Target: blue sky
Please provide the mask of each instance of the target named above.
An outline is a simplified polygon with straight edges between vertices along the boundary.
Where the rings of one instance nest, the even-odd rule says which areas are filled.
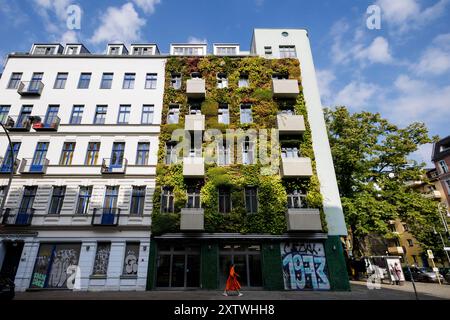
[[[120,40],[126,43],[139,42],[157,42],[162,52],[167,52],[171,42],[206,41],[210,44],[217,42],[239,42],[243,50],[249,50],[252,29],[256,27],[308,28],[324,106],[345,105],[353,111],[367,110],[380,112],[383,116],[402,127],[413,121],[422,121],[426,123],[432,135],[448,136],[450,132],[450,0],[346,0],[324,1],[266,0],[106,0],[0,0],[0,54],[3,58],[7,53],[15,51],[28,51],[33,42],[82,42],[93,52],[103,52],[108,41]],[[78,5],[82,9],[81,30],[68,30],[66,8],[72,4]],[[365,23],[369,16],[366,12],[369,5],[377,5],[381,13],[381,28],[369,30]],[[416,154],[414,158],[429,162],[431,147],[425,145]]]

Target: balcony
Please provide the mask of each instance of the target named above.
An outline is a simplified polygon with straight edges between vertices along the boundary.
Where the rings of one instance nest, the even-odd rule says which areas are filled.
[[[123,174],[127,171],[126,170],[128,162],[127,159],[122,159],[122,161],[118,161],[120,160],[118,159],[115,160],[110,158],[106,158],[102,160],[101,173],[104,174]]]
[[[18,168],[19,168],[20,162],[20,160],[19,159],[15,159],[14,164],[15,165],[11,166],[11,162],[9,159],[5,159],[0,157],[0,174],[8,174],[11,172],[11,168],[14,174],[16,173]]]
[[[188,131],[204,131],[205,129],[205,115],[197,114],[190,114],[185,116],[185,130]]]
[[[122,211],[118,208],[94,208],[93,211],[92,222],[90,223],[94,226],[117,226],[119,222],[120,215],[120,211]]]
[[[31,81],[22,81],[19,85],[17,92],[22,96],[40,96],[44,87],[44,85],[42,81],[38,80],[35,80]]]
[[[304,157],[282,157],[281,162],[281,170],[280,172],[282,177],[311,177],[313,173],[312,168],[311,159]]]
[[[183,175],[184,177],[193,178],[200,178],[204,177],[205,173],[204,158],[200,156],[194,156],[192,157],[184,157],[183,160]]]
[[[441,199],[442,196],[441,195],[440,191],[436,190],[433,190],[431,191],[426,194],[425,195],[426,198],[435,199]]]
[[[297,97],[299,93],[299,88],[298,81],[294,79],[273,79],[272,82],[272,87],[273,97],[276,98],[288,98],[292,99]]]
[[[41,121],[41,117],[35,117],[33,123],[32,128],[37,131],[57,131],[58,128],[60,123],[60,118],[56,116],[57,117],[53,117],[50,119],[46,119],[45,121]]]
[[[288,231],[321,231],[322,228],[319,209],[301,208],[289,208],[286,214],[287,228]]]
[[[204,98],[205,96],[206,91],[205,86],[205,80],[200,78],[194,78],[192,79],[188,79],[186,82],[186,95],[190,98],[196,98],[194,99]]]
[[[180,226],[180,230],[183,231],[203,231],[204,229],[204,209],[200,208],[182,208],[181,211]]]
[[[45,174],[47,170],[49,164],[49,160],[45,158],[41,159],[22,159],[19,169],[20,174]]]
[[[2,224],[6,226],[27,226],[31,225],[31,223],[33,216],[35,210],[32,208],[21,210],[23,209],[17,209],[15,210],[8,208],[5,211],[1,221]]]
[[[31,127],[31,121],[28,116],[8,116],[7,120],[5,124],[5,128],[9,131],[24,131],[22,132],[30,131]]]
[[[279,114],[277,116],[277,127],[279,131],[280,134],[300,134],[304,132],[305,130],[305,125],[303,115]]]
[[[399,246],[390,246],[392,247],[388,247],[388,250],[389,254],[401,255],[405,253],[404,252],[403,247]]]

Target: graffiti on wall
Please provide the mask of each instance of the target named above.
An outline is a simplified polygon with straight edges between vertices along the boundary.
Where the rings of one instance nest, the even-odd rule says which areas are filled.
[[[315,242],[286,242],[280,244],[283,270],[284,286],[286,290],[330,290],[330,284],[328,279],[325,252],[323,244]]]

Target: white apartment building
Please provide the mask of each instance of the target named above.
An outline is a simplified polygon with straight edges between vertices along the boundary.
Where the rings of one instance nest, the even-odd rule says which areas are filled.
[[[34,44],[29,53],[14,53],[9,55],[0,82],[0,120],[5,126],[11,138],[15,157],[14,174],[0,225],[0,265],[3,273],[15,276],[16,290],[72,287],[82,290],[145,290],[146,284],[153,193],[154,189],[164,82],[165,61],[155,44],[132,44],[129,52],[124,44],[109,44],[105,54],[91,54],[82,44],[67,44],[65,48],[58,44]],[[3,131],[0,135],[0,197],[4,196],[12,163],[8,157],[9,143]]]

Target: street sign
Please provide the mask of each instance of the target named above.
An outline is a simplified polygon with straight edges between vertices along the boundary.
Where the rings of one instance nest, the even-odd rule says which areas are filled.
[[[429,259],[434,259],[434,256],[432,250],[427,250],[427,255]]]

